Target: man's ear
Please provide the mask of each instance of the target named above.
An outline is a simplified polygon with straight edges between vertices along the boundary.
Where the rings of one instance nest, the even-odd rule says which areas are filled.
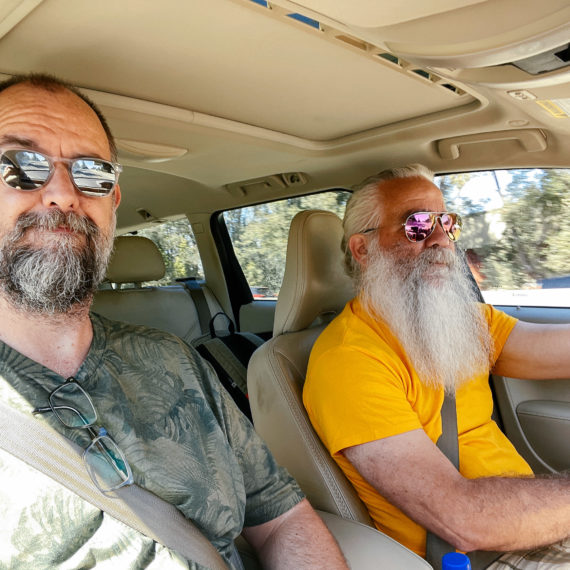
[[[354,259],[361,265],[364,266],[366,265],[366,260],[368,252],[368,248],[367,237],[362,234],[353,234],[349,239],[348,246]]]
[[[121,201],[121,193],[120,186],[117,184],[114,191],[114,206],[115,210],[117,209]]]

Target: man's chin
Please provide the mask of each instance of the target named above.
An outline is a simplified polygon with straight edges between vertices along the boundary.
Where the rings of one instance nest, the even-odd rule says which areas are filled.
[[[451,270],[448,265],[444,264],[431,264],[426,270],[423,274],[423,278],[425,282],[429,283],[435,286],[444,285],[450,281],[451,275]]]

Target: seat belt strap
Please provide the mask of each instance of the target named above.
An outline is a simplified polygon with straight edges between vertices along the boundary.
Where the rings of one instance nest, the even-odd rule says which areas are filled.
[[[451,462],[459,471],[459,462],[458,439],[456,407],[455,395],[450,395],[446,393],[444,399],[441,410],[442,433],[436,444],[437,446]],[[426,544],[426,558],[435,570],[441,570],[443,555],[449,552],[455,552],[455,547],[432,532],[427,531]]]
[[[457,419],[455,394],[451,395],[445,394],[444,400],[441,410],[442,433],[436,444],[438,448],[442,451],[459,472],[459,453]],[[441,570],[443,555],[449,552],[455,552],[455,548],[450,544],[436,535],[428,531],[426,541],[426,558],[435,570]],[[473,570],[482,570],[499,558],[503,553],[492,551],[475,551],[467,553],[471,562],[471,566]]]
[[[0,447],[8,452],[66,487],[88,502],[151,539],[175,551],[189,560],[213,570],[228,570],[228,566],[214,547],[202,534],[175,506],[137,485],[126,486],[112,492],[103,494],[93,483],[85,468],[82,457],[83,449],[44,422],[17,411],[0,401]]]
[[[210,310],[203,290],[199,283],[193,278],[182,278],[175,280],[181,283],[189,293],[195,305],[198,315],[199,323],[202,335],[206,334],[209,330],[210,316]]]

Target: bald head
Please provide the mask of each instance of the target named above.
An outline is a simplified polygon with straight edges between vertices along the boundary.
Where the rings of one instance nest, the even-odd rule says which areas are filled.
[[[38,74],[33,73],[22,75],[14,75],[9,79],[0,83],[0,100],[4,91],[15,88],[19,86],[25,86],[42,91],[50,93],[60,93],[66,91],[82,101],[93,112],[101,126],[108,143],[110,156],[113,161],[117,161],[117,150],[114,138],[104,116],[99,109],[91,99],[85,95],[74,86],[67,82],[48,74]],[[73,102],[73,96],[68,99]]]

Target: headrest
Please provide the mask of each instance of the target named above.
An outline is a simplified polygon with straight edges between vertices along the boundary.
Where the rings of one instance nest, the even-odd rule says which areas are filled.
[[[352,280],[345,274],[343,266],[343,256],[340,246],[343,233],[341,220],[334,213],[318,210],[306,210],[297,214],[292,220],[288,240],[284,278],[277,302],[274,325],[274,336],[287,332],[294,332],[307,328],[320,317],[338,314],[354,295]]]
[[[150,239],[139,236],[118,236],[114,242],[114,250],[106,274],[106,280],[115,283],[138,283],[146,281],[160,280],[165,274],[165,266],[162,256],[155,243]]]

